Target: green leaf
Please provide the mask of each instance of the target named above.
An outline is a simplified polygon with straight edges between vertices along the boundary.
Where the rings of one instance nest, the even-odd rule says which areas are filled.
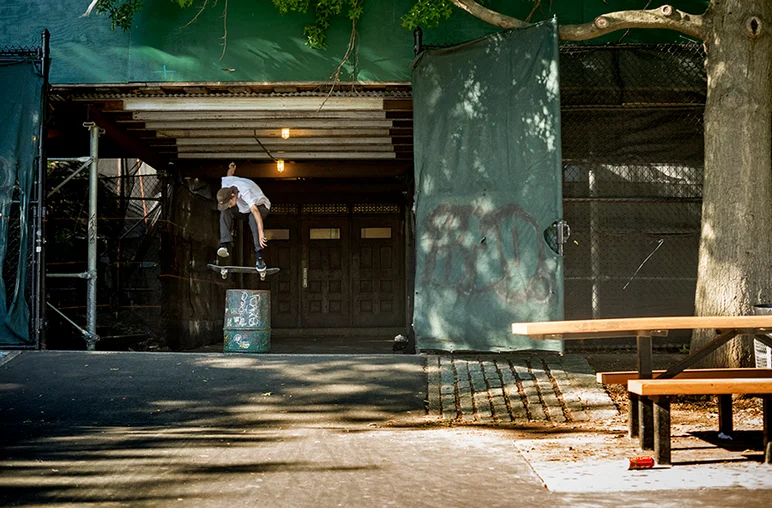
[[[416,0],[416,2],[406,15],[402,17],[402,26],[410,30],[412,30],[419,26],[427,28],[432,28],[438,26],[441,21],[449,18],[453,12],[452,5],[446,0]]]

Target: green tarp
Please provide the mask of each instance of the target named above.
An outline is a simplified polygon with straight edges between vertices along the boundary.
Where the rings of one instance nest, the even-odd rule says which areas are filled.
[[[452,48],[425,51],[415,62],[413,80],[416,202],[415,206],[416,256],[414,327],[419,350],[465,351],[560,350],[560,341],[535,341],[511,335],[510,324],[516,321],[543,321],[563,318],[563,261],[556,248],[554,223],[562,219],[560,114],[557,22],[553,20],[519,30],[512,30]]]
[[[43,80],[39,59],[18,58],[12,59],[0,57],[0,117],[3,123],[0,133],[0,221],[0,264],[6,277],[15,275],[14,292],[7,298],[7,284],[12,281],[0,279],[0,345],[22,345],[30,343],[29,323],[30,312],[26,297],[27,290],[29,210],[30,194],[36,168],[36,159],[40,134],[41,96]],[[9,221],[18,221],[18,241],[9,242]],[[12,202],[17,182],[19,203],[12,213]]]

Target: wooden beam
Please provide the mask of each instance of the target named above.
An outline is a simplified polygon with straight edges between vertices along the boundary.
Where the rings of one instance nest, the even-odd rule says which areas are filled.
[[[144,111],[124,112],[135,121],[165,121],[218,120],[268,120],[281,121],[295,119],[341,119],[364,120],[386,120],[386,112],[381,110],[345,111],[327,111],[305,110],[279,111],[273,110],[256,110],[252,111]]]
[[[253,138],[256,134],[262,143],[266,138],[281,138],[281,129],[276,127],[271,129],[225,129],[209,131],[205,133],[197,129],[165,129],[157,132],[158,137],[179,138],[199,138],[203,136],[213,138],[232,137],[230,138],[249,137]],[[344,128],[342,129],[292,129],[292,136],[305,138],[324,137],[352,137],[356,136],[367,137],[388,137],[392,135],[390,128]]]
[[[360,202],[375,203],[403,203],[405,199],[403,193],[406,189],[404,180],[393,177],[389,179],[374,178],[368,179],[355,178],[347,179],[320,179],[290,180],[262,179],[257,180],[260,186],[272,202],[287,204],[326,203]]]
[[[326,159],[396,159],[396,152],[287,152],[282,154],[274,154],[274,158],[288,161],[301,160]],[[179,159],[224,159],[229,160],[234,159],[245,160],[243,159],[272,160],[265,152],[256,151],[246,152],[230,152],[208,153],[201,152],[179,153]]]
[[[300,129],[318,128],[323,129],[345,129],[349,130],[354,128],[373,129],[378,128],[387,129],[392,127],[392,120],[361,120],[347,119],[343,120],[329,119],[310,119],[296,118],[298,119],[274,120],[212,120],[150,121],[145,123],[145,128],[157,130],[183,129],[196,130],[239,129],[279,129],[283,128]]]
[[[230,111],[247,110],[320,110],[324,111],[335,110],[382,110],[384,106],[384,99],[380,98],[348,97],[202,97],[198,98],[184,97],[151,97],[124,98],[124,109],[132,111],[209,111],[226,110]]]
[[[169,166],[169,160],[163,157],[133,136],[121,127],[108,119],[97,109],[89,107],[87,115],[89,120],[93,121],[104,130],[107,135],[111,138],[119,145],[138,158],[150,165],[157,170],[167,170]]]
[[[385,98],[383,108],[388,111],[413,111],[413,104],[412,99],[408,98],[401,99],[397,99]]]
[[[283,173],[278,172],[275,163],[247,162],[238,162],[237,175],[249,178],[377,178],[400,176],[412,170],[412,162],[359,160],[353,161],[326,160],[309,162],[287,162]],[[196,162],[181,160],[177,166],[179,173],[183,176],[202,178],[218,178],[223,176],[230,160],[223,158],[216,162]]]
[[[385,136],[383,137],[293,137],[285,140],[280,138],[271,138],[268,140],[261,140],[262,144],[269,150],[291,148],[298,146],[345,144],[346,145],[392,145],[392,138]],[[175,143],[179,146],[195,146],[216,144],[219,145],[240,145],[259,146],[254,137],[232,137],[220,138],[201,137],[197,138],[179,138]]]
[[[306,153],[315,155],[331,152],[356,152],[360,153],[381,152],[395,152],[391,144],[365,145],[351,144],[337,144],[280,146],[276,145],[262,145],[276,158],[291,158],[284,155],[289,153],[300,154]],[[218,144],[214,143],[209,143],[205,145],[177,145],[179,153],[214,153],[246,151],[265,154],[265,150],[257,144],[227,143]],[[358,157],[363,159],[368,157]],[[302,158],[298,156],[293,158]]]

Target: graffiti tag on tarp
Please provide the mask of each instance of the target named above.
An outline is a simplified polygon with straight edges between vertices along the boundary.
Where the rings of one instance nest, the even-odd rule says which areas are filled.
[[[455,290],[458,294],[475,295],[493,292],[501,299],[509,302],[546,301],[552,296],[554,283],[542,238],[542,232],[536,219],[517,204],[509,204],[486,210],[480,206],[440,204],[425,218],[420,243],[424,255],[423,270],[419,275],[424,286]]]

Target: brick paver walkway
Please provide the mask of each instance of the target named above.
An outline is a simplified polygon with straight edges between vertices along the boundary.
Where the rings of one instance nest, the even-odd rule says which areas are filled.
[[[581,355],[537,355],[518,354],[493,356],[473,355],[427,355],[429,416],[462,423],[482,423],[491,424],[513,422],[543,421],[562,423],[605,419],[617,415],[618,411],[602,386],[596,382],[594,371]]]

